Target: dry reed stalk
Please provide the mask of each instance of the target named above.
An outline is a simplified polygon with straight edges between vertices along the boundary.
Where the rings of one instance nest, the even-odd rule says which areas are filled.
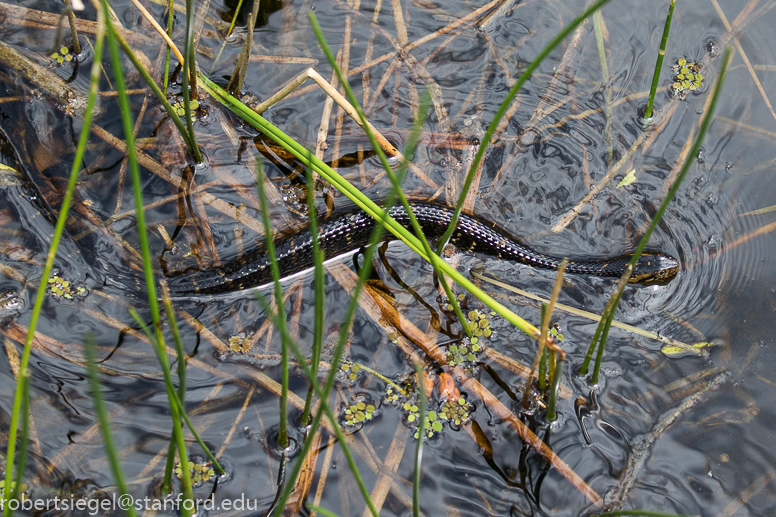
[[[160,26],[153,15],[147,11],[143,4],[138,0],[130,0],[134,6],[135,6],[146,21],[152,26],[159,36],[163,39],[166,44],[173,52],[181,65],[182,67],[185,61],[185,60],[177,47],[167,34],[164,28]]]
[[[756,73],[746,53],[741,45],[738,37],[733,37],[733,42],[744,63],[762,98],[775,121],[776,119],[776,113],[765,90]],[[733,28],[721,8],[717,0],[710,0],[715,9],[720,19],[725,26],[728,32],[732,32]],[[750,11],[755,7],[751,3],[744,11]]]
[[[342,131],[344,120],[344,110],[342,106],[338,105],[335,121],[334,141],[332,148],[332,161],[331,166],[334,171],[338,170],[339,166],[339,159]],[[338,61],[338,65],[344,76],[347,77],[347,71],[349,67],[351,44],[351,17],[346,15],[342,47],[341,50],[341,56]],[[341,94],[345,93],[344,88],[340,87]],[[332,84],[336,80],[333,77]]]
[[[220,447],[214,456],[218,459],[220,459],[232,440],[236,432],[238,432],[238,428],[248,408],[253,396],[256,391],[256,385],[251,383],[251,386],[244,398],[237,415],[231,424],[226,436],[222,442]],[[202,429],[197,426],[197,430],[201,433]]]
[[[315,157],[322,159],[325,152],[328,148],[326,141],[328,137],[329,127],[334,100],[334,96],[322,86],[321,87],[329,94],[324,103],[324,105],[321,116],[321,121],[318,129],[315,150]],[[313,71],[320,79],[319,85],[324,82],[333,92],[339,93],[336,89],[338,85],[338,78],[335,71],[332,71],[331,82],[326,82],[317,72],[310,68],[307,71],[310,78]],[[341,61],[342,49],[338,50],[336,58],[339,63]],[[314,173],[314,178],[317,177],[317,173]]]
[[[410,433],[407,427],[399,421],[392,440],[385,457],[384,464],[389,471],[380,473],[375,483],[370,496],[378,512],[381,510],[399,466],[404,455],[405,449],[410,437]],[[366,507],[361,517],[369,517],[372,515]]]
[[[326,450],[321,468],[318,485],[316,489],[313,505],[320,506],[320,502],[322,498],[329,471],[331,470],[332,458],[334,449],[333,445],[337,442],[334,437],[330,437],[328,444],[327,442]],[[312,511],[309,517],[314,517],[315,515]]]
[[[362,76],[362,81],[363,99],[362,103],[365,108],[364,110],[365,114],[370,113],[370,109],[367,109],[366,106],[370,105],[370,76],[369,69],[367,68]],[[371,60],[375,41],[376,33],[373,28],[370,32],[370,36],[368,41],[364,58],[364,62],[368,62]],[[376,25],[382,5],[382,0],[377,0],[373,14],[372,23]]]
[[[737,513],[740,509],[746,506],[750,500],[764,490],[776,477],[776,469],[770,468],[750,485],[745,489],[718,514],[717,517],[731,517]]]

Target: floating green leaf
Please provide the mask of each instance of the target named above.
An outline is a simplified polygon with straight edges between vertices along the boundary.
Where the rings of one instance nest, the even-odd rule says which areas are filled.
[[[623,188],[621,187],[627,186],[637,181],[636,173],[636,169],[632,169],[618,184],[618,188]]]

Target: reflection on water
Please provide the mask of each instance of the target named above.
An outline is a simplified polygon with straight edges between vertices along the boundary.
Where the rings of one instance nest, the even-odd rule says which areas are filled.
[[[728,22],[743,29],[715,121],[687,177],[648,246],[681,260],[680,275],[667,285],[627,288],[616,319],[682,343],[713,342],[708,356],[667,357],[660,352],[664,343],[621,329],[612,329],[597,393],[577,373],[596,325],[584,316],[558,311],[552,320],[568,355],[558,423],[550,429],[540,409],[521,418],[596,495],[614,497],[631,473],[635,482],[622,499],[623,508],[706,515],[771,515],[776,505],[767,489],[776,457],[767,445],[774,418],[769,404],[776,381],[770,370],[774,300],[774,224],[772,174],[774,113],[767,98],[774,68],[770,29],[776,15],[766,8],[741,15],[737,1],[721,4],[727,20],[699,1],[677,6],[657,100],[654,131],[643,133],[637,114],[649,85],[666,12],[635,2],[607,6],[599,22],[609,77],[604,79],[592,20],[569,38],[524,86],[487,155],[474,187],[471,210],[549,254],[588,258],[615,257],[633,250],[680,168],[707,104]],[[167,403],[156,359],[127,308],[136,306],[147,320],[132,197],[122,146],[110,142],[122,133],[113,97],[103,97],[52,282],[42,315],[32,361],[33,452],[25,478],[36,498],[63,493],[90,496],[113,483],[104,464],[82,366],[82,338],[91,333],[97,342],[106,395],[125,470],[138,494],[152,493],[162,471],[170,430]],[[396,145],[405,141],[423,86],[430,85],[435,99],[406,188],[413,198],[453,203],[475,148],[514,78],[585,4],[507,3],[489,11],[464,2],[361,4],[315,3],[315,11],[331,46],[348,58],[351,80],[373,123]],[[461,328],[437,291],[428,266],[394,242],[383,249],[347,340],[348,369],[338,372],[337,407],[366,484],[383,515],[409,515],[416,419],[410,358],[426,362],[431,382],[445,384],[445,371],[414,345],[421,342],[442,348],[508,408],[518,412],[523,380],[516,372],[533,361],[534,342],[467,296],[461,300],[475,327],[485,318],[479,342],[461,340]],[[207,269],[253,250],[264,237],[254,185],[256,158],[265,159],[274,228],[286,231],[306,224],[302,168],[206,96],[195,129],[208,164],[190,169],[169,124],[146,94],[132,96],[143,158],[143,201],[157,267]],[[279,453],[272,444],[278,431],[279,338],[255,292],[176,301],[188,364],[186,408],[207,444],[229,468],[215,491],[215,500],[247,496],[269,509],[275,496]],[[585,515],[595,508],[584,494],[521,439],[515,425],[457,380],[455,397],[434,389],[430,403],[437,418],[425,448],[421,508],[428,515]],[[0,110],[4,132],[0,173],[0,326],[7,348],[24,340],[34,298],[82,120],[61,112],[18,80],[6,80]],[[373,199],[385,199],[389,185],[359,128],[335,109],[324,141],[317,141],[325,94],[313,88],[291,95],[264,115],[323,158]],[[244,90],[263,101],[312,63],[325,78],[331,75],[306,21],[310,3],[266,2]],[[323,435],[307,500],[343,515],[361,514],[364,505],[348,474],[342,452]],[[332,266],[327,274],[323,362],[330,361],[352,288],[352,273],[363,258],[357,253]],[[484,266],[490,274],[545,298],[552,289],[553,273],[462,253],[451,258],[461,272]],[[24,27],[15,11],[4,11],[3,40],[68,80],[74,68],[46,61],[55,28]],[[313,276],[306,274],[284,282],[289,327],[306,352],[313,338]],[[206,16],[197,61],[220,82],[230,74],[240,46],[232,42],[214,63],[225,29]],[[568,276],[559,302],[600,315],[614,286],[608,279]],[[682,58],[702,65],[703,87],[671,96],[677,72],[668,69]],[[291,374],[291,436],[299,443],[305,436],[299,419],[307,387],[297,367]],[[484,284],[517,315],[537,323],[539,304]],[[350,205],[324,185],[318,193],[318,211]],[[559,234],[550,230],[594,188],[595,195]],[[86,91],[88,57],[70,84],[75,92]],[[140,37],[132,42],[154,62],[158,45]],[[209,15],[224,18],[235,6],[213,3]],[[123,21],[137,17],[126,5],[113,5]],[[13,369],[5,366],[3,390],[13,391]],[[195,493],[206,498],[214,485],[203,481]],[[599,189],[595,186],[616,166],[616,174]],[[130,30],[146,35],[145,24],[131,23]],[[632,171],[635,183],[618,185]]]

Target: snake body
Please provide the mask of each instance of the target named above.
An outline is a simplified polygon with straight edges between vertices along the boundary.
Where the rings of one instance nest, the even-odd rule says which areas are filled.
[[[184,272],[168,279],[172,296],[211,295],[266,285],[272,281],[270,262],[265,249],[261,248],[247,253],[238,259],[213,269]],[[563,258],[539,253],[525,245],[505,231],[473,215],[462,214],[457,227],[451,238],[452,243],[461,250],[488,255],[545,269],[557,269]],[[363,211],[358,209],[328,218],[319,225],[318,240],[327,260],[367,245],[376,224],[375,220]],[[285,277],[313,267],[312,235],[308,229],[274,241],[281,277]],[[664,283],[673,278],[679,269],[678,261],[664,254],[643,254],[636,265],[630,281],[640,283]],[[453,210],[445,205],[430,203],[411,203],[410,206],[427,238],[436,239],[443,235],[452,218]],[[615,258],[589,261],[570,260],[566,268],[566,273],[620,278],[631,259],[631,255],[623,255]],[[403,206],[394,206],[386,212],[400,224],[411,231],[410,219]],[[386,231],[384,241],[396,238]]]

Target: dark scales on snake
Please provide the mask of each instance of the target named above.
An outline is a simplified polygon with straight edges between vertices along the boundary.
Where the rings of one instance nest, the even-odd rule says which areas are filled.
[[[211,295],[262,286],[272,282],[270,263],[264,248],[251,251],[236,260],[210,270],[190,270],[168,278],[172,296]],[[462,214],[450,241],[461,250],[497,257],[532,266],[556,270],[563,258],[539,253],[525,245],[505,231],[475,216]],[[327,260],[367,245],[377,222],[362,210],[356,209],[328,218],[320,224],[318,235],[320,246]],[[281,278],[313,268],[311,232],[304,230],[296,234],[276,240],[275,245]],[[636,283],[665,283],[675,276],[679,268],[678,260],[663,254],[644,253],[634,268],[630,281]],[[443,235],[453,215],[453,209],[441,204],[411,202],[410,206],[427,238],[436,239]],[[585,261],[571,259],[565,273],[611,277],[621,277],[632,255],[623,255],[615,258]],[[403,206],[393,206],[387,213],[400,224],[412,232],[410,220]],[[394,236],[386,231],[384,240],[395,240]]]

